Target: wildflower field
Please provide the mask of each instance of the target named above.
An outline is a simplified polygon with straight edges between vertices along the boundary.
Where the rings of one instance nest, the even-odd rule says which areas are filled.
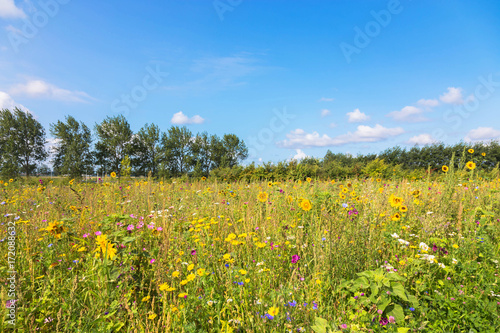
[[[500,328],[499,244],[500,178],[474,175],[474,164],[457,171],[445,168],[432,179],[387,179],[315,180],[268,182],[219,182],[204,178],[187,182],[107,177],[98,182],[40,179],[10,181],[5,179],[0,183],[1,277],[1,299],[5,312],[0,323],[0,332],[15,329],[20,332],[404,332],[498,332]],[[12,259],[15,263],[15,280],[9,279]],[[8,297],[12,282],[15,286],[15,300]],[[15,312],[15,320],[8,316]]]

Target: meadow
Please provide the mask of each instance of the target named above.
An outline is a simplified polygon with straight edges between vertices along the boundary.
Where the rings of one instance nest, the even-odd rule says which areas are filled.
[[[443,167],[436,176],[413,179],[315,179],[250,182],[231,182],[200,178],[187,181],[119,178],[113,173],[97,182],[81,182],[69,179],[2,180],[0,195],[1,303],[7,305],[0,326],[2,332],[14,329],[20,332],[426,332],[498,332],[500,328],[500,289],[498,285],[500,242],[500,177],[479,177],[470,164],[458,170]],[[13,260],[15,264],[15,279],[7,280],[11,275],[8,263]],[[15,302],[9,297],[9,287],[15,283]]]

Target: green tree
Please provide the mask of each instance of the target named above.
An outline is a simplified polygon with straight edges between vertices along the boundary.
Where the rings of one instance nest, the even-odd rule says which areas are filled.
[[[109,172],[114,171],[119,173],[121,160],[122,161],[126,155],[132,155],[133,149],[133,141],[132,139],[133,133],[127,120],[123,115],[112,117],[108,117],[99,124],[96,124],[95,129],[98,139],[95,147],[96,153],[97,164],[101,166],[101,172]]]
[[[135,155],[133,164],[135,165],[138,173],[140,174],[147,175],[151,171],[153,176],[156,176],[160,157],[160,130],[158,126],[154,124],[147,124],[142,127],[134,138],[134,149]]]
[[[238,165],[238,162],[243,160],[248,157],[248,149],[245,144],[243,140],[241,140],[234,134],[225,134],[222,139],[223,155],[223,166],[232,168]]]
[[[194,171],[196,177],[203,176],[208,176],[212,166],[211,152],[210,147],[210,138],[207,132],[202,133],[197,135],[192,142],[191,151],[192,154],[191,165],[193,167]]]
[[[191,159],[192,136],[193,136],[192,132],[188,130],[185,126],[181,128],[177,126],[173,126],[167,131],[169,132],[162,135],[162,159],[167,168],[170,175],[175,176],[180,176],[189,171]]]
[[[53,165],[56,172],[60,174],[67,174],[72,178],[78,178],[85,173],[90,175],[93,171],[94,156],[91,150],[92,139],[90,129],[82,122],[77,122],[73,116],[67,116],[65,122],[59,121],[50,125],[50,130],[51,134],[56,140],[56,144],[51,148],[54,153]]]
[[[35,171],[38,162],[44,161],[48,155],[45,149],[45,131],[42,125],[35,119],[31,113],[23,111],[16,107],[12,112],[7,109],[0,110],[0,168],[3,176],[12,177],[18,176],[22,172],[28,177]]]

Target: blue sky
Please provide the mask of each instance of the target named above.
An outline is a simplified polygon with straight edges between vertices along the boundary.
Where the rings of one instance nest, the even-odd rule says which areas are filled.
[[[375,153],[396,145],[408,147],[440,141],[450,144],[463,140],[474,141],[500,138],[500,2],[496,1],[318,1],[208,0],[148,1],[0,0],[0,108],[18,106],[32,112],[48,131],[49,125],[70,115],[92,127],[107,116],[124,114],[136,132],[146,123],[156,123],[165,132],[171,125],[185,125],[194,133],[206,131],[211,134],[234,133],[245,140],[250,149],[250,158],[245,162],[276,161],[307,156],[323,157],[327,151],[357,154]]]

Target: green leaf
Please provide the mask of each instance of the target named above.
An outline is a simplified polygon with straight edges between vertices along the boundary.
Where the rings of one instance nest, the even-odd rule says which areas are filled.
[[[315,321],[314,326],[311,326],[311,328],[314,332],[319,333],[327,333],[328,331],[327,329],[331,327],[328,324],[327,320],[319,317],[315,317]]]
[[[397,330],[398,333],[407,333],[410,329],[411,328],[407,328],[399,327]]]
[[[412,295],[408,295],[408,297],[409,301],[414,308],[417,308],[419,305],[417,297],[416,297]]]
[[[393,304],[388,310],[387,314],[394,317],[396,321],[396,323],[403,323],[405,318],[403,308],[398,304]]]
[[[377,303],[377,308],[380,310],[384,311],[385,309],[389,304],[391,300],[390,299],[390,298],[385,295],[382,295],[380,300],[378,304]]]
[[[392,288],[392,292],[405,301],[409,301],[406,295],[405,290],[402,284],[400,283],[391,283]]]
[[[372,282],[370,285],[372,295],[375,296],[377,296],[379,292],[379,289],[376,283]]]

